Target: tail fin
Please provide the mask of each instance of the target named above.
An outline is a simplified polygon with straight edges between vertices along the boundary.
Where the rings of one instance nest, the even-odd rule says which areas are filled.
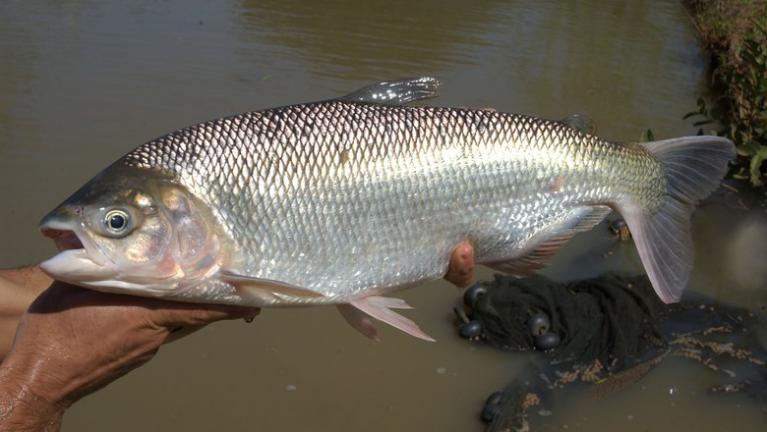
[[[636,202],[618,203],[618,208],[629,226],[642,262],[656,292],[665,303],[678,301],[687,283],[692,266],[694,252],[690,230],[690,218],[696,204],[716,189],[726,173],[728,162],[735,158],[734,144],[727,139],[714,136],[691,136],[641,144],[661,162],[666,177],[667,188],[663,204],[654,212],[650,212]]]

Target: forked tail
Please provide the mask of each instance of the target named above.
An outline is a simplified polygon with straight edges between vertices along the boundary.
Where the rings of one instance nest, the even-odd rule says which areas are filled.
[[[729,139],[713,136],[692,136],[645,143],[642,145],[661,162],[667,182],[666,192],[662,204],[654,211],[645,210],[641,202],[633,200],[617,203],[618,209],[625,219],[631,231],[643,265],[656,292],[665,303],[678,301],[687,283],[692,266],[694,252],[690,230],[691,215],[697,203],[716,189],[726,173],[728,162],[735,157],[734,145]]]

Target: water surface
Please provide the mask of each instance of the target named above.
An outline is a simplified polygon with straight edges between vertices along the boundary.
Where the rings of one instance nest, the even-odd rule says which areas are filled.
[[[695,133],[682,118],[703,90],[706,63],[684,9],[677,1],[479,2],[449,1],[330,2],[276,1],[32,1],[5,1],[0,4],[0,194],[4,203],[0,211],[5,246],[0,251],[0,267],[34,263],[53,253],[53,247],[35,231],[38,219],[109,163],[145,140],[193,123],[238,112],[341,95],[371,82],[407,76],[434,75],[443,82],[442,97],[430,103],[482,107],[559,118],[574,112],[587,113],[605,138],[634,141],[650,126],[659,138]],[[485,396],[509,382],[528,361],[524,355],[509,355],[466,343],[455,336],[449,313],[459,294],[444,282],[434,282],[402,294],[418,309],[410,313],[439,343],[426,344],[383,326],[381,343],[367,341],[347,326],[332,308],[266,311],[253,323],[220,323],[162,349],[154,361],[76,405],[66,416],[64,431],[209,430],[299,431],[482,430],[476,415]],[[736,397],[721,399],[704,394],[711,373],[688,363],[671,362],[619,397],[599,402],[577,399],[545,422],[553,429],[623,430],[759,430],[764,423],[764,408]],[[753,240],[766,233],[762,215],[714,202],[695,217],[699,266],[693,282],[699,290],[739,304],[764,304],[763,244]],[[602,227],[580,238],[559,255],[547,273],[560,278],[587,276],[608,268],[640,269],[632,245],[616,244]]]

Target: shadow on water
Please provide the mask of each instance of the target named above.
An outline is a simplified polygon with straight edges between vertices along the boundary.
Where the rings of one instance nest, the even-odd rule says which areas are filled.
[[[0,193],[3,199],[0,216],[6,246],[0,250],[0,267],[37,262],[54,250],[35,230],[39,218],[107,164],[140,143],[189,124],[232,113],[340,95],[377,80],[430,73],[445,83],[436,104],[491,107],[559,119],[573,112],[588,113],[603,136],[624,141],[637,139],[648,126],[661,138],[694,132],[680,117],[694,107],[704,78],[704,61],[683,7],[675,1],[414,2],[184,1],[101,2],[36,0],[0,2]],[[486,395],[519,373],[528,360],[465,343],[454,334],[450,311],[459,294],[443,282],[434,282],[401,294],[418,309],[409,314],[439,341],[429,345],[384,328],[382,342],[375,344],[358,336],[329,308],[266,311],[252,324],[220,323],[164,348],[156,360],[75,406],[66,417],[64,430],[369,430],[482,430],[476,416]],[[577,398],[554,423],[596,430],[666,430],[759,429],[765,418],[760,406],[722,402],[688,391],[705,375],[671,363],[642,381],[643,388],[596,404]],[[699,262],[707,272],[695,273],[694,284],[705,292],[743,304],[764,304],[763,284],[754,261],[742,261],[755,276],[740,282],[722,272],[709,276],[724,261],[707,252],[737,240],[736,250],[764,252],[763,243],[754,244],[762,219],[744,228],[745,219],[727,208],[712,206],[699,211],[695,220]],[[552,277],[583,277],[606,268],[639,269],[632,245],[617,246],[602,227],[578,238],[561,253],[546,273]],[[669,398],[670,382],[681,391]]]

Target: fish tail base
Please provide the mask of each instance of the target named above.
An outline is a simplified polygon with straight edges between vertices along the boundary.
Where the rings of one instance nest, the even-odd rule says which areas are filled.
[[[666,190],[658,207],[650,210],[636,201],[630,200],[616,206],[625,219],[632,233],[641,261],[656,292],[665,303],[678,301],[687,283],[692,267],[694,252],[690,230],[691,215],[697,203],[715,190],[726,173],[728,162],[734,158],[735,152],[732,142],[724,138],[712,136],[694,136],[644,143],[644,147],[661,163],[666,182]]]

